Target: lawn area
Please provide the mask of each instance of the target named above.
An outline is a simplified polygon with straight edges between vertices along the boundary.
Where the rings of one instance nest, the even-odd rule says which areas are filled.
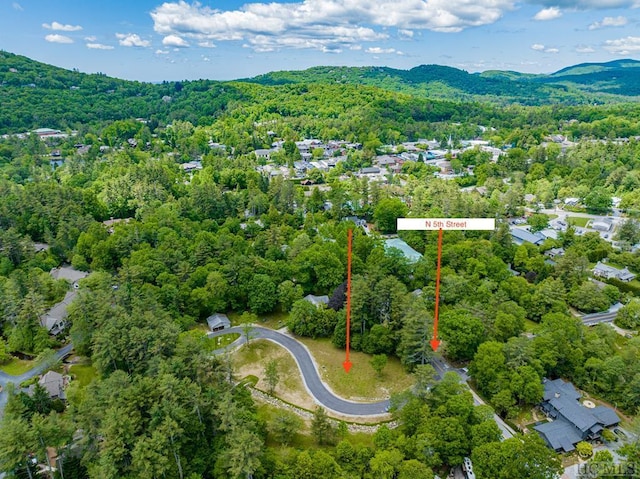
[[[532,333],[536,334],[540,327],[540,324],[533,321],[529,319],[525,318],[524,323],[524,328],[526,332]]]
[[[78,383],[81,388],[86,386],[94,380],[98,375],[96,369],[90,364],[73,364],[69,369],[69,373],[74,381]]]
[[[259,317],[257,324],[264,327],[272,329],[279,329],[286,326],[286,320],[288,319],[289,313],[279,312],[281,311],[277,311]],[[230,312],[228,316],[233,326],[239,326],[242,324],[241,319],[241,314],[234,312]]]
[[[588,218],[571,216],[567,216],[567,222],[576,226],[582,227],[586,227],[587,223],[591,220]]]
[[[231,333],[211,338],[207,337],[205,340],[205,349],[208,351],[212,351],[223,348],[227,346],[237,340],[241,335],[237,333]]]
[[[270,389],[264,379],[264,369],[267,363],[272,360],[277,361],[279,377],[279,381],[274,391],[274,395],[285,401],[309,410],[315,409],[316,405],[304,386],[300,372],[294,359],[285,349],[267,340],[252,340],[249,345],[244,346],[233,354],[232,359],[237,378],[241,379],[251,375],[260,378],[255,387],[266,392]]]
[[[0,366],[0,370],[10,375],[17,376],[25,373],[37,364],[32,360],[24,360],[13,357],[10,361]]]
[[[311,352],[313,357],[318,365],[322,379],[336,394],[346,399],[356,401],[375,401],[387,398],[394,393],[404,391],[413,385],[413,378],[404,369],[397,358],[389,358],[387,364],[382,373],[382,377],[378,377],[370,364],[371,356],[360,352],[351,352],[350,357],[353,367],[348,375],[344,370],[342,364],[345,359],[345,351],[335,347],[329,339],[320,339],[298,338]]]

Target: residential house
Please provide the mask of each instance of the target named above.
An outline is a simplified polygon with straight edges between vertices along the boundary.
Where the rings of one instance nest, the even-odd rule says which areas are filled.
[[[269,149],[256,149],[254,152],[255,155],[259,160],[260,158],[269,160],[270,159],[272,154],[279,150],[273,148]]]
[[[202,162],[199,160],[194,160],[181,164],[181,166],[184,172],[190,173],[198,170],[202,170],[203,169]]]
[[[215,313],[207,318],[207,323],[211,331],[218,331],[230,328],[231,324],[229,318],[225,314],[219,313]]]
[[[329,297],[327,295],[317,296],[310,294],[306,295],[303,299],[309,302],[317,307],[319,307],[322,305],[328,305],[329,301]]]
[[[64,279],[70,282],[74,288],[78,289],[78,281],[88,276],[87,272],[77,270],[72,267],[68,266],[64,266],[62,267],[55,268],[50,271],[50,275],[55,279]]]
[[[521,245],[526,242],[536,245],[540,245],[544,242],[546,238],[542,235],[538,233],[532,233],[528,230],[524,228],[510,226],[510,231],[514,244]]]
[[[391,238],[386,240],[385,241],[385,249],[394,248],[400,250],[405,258],[411,263],[416,263],[421,259],[423,255],[414,249],[403,240],[399,238]]]
[[[610,231],[612,227],[612,223],[611,219],[605,218],[601,218],[603,219],[593,220],[591,223],[591,228],[595,229],[596,230],[606,232]]]
[[[67,308],[75,298],[78,293],[74,290],[72,291],[68,291],[62,301],[56,304],[48,311],[40,317],[40,322],[41,326],[46,328],[49,333],[55,336],[61,333],[67,325],[66,319],[68,315]]]
[[[588,405],[580,404],[581,395],[571,383],[566,382],[561,379],[549,380],[545,379],[543,400],[540,406],[550,421],[533,427],[551,448],[558,452],[569,452],[574,450],[577,443],[583,441],[591,441],[599,439],[603,430],[607,428],[617,426],[620,420],[616,413],[609,407],[600,406],[596,407],[591,403],[584,402]]]
[[[38,380],[38,384],[44,388],[48,392],[50,399],[66,399],[64,389],[67,385],[67,381],[65,377],[61,374],[57,372],[53,371],[49,371],[45,374]]]
[[[565,250],[562,248],[553,248],[549,250],[547,250],[544,254],[547,256],[552,259],[557,257],[562,256],[565,254]]]
[[[619,269],[600,262],[598,262],[593,269],[592,272],[594,276],[601,277],[608,279],[616,279],[623,282],[629,282],[635,279],[636,275],[630,272],[626,267],[621,270]]]

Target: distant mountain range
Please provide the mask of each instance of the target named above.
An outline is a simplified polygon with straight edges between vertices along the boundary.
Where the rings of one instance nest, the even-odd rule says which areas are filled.
[[[432,105],[438,100],[447,100],[443,110],[449,111],[461,102],[488,103],[483,106],[526,105],[587,105],[629,102],[640,103],[640,61],[628,59],[602,63],[587,63],[568,67],[549,75],[526,74],[510,71],[488,71],[481,73],[471,73],[447,66],[423,65],[407,70],[379,67],[317,67],[302,71],[281,71],[230,82],[207,80],[149,83],[116,79],[100,73],[89,74],[64,69],[0,50],[0,133],[22,131],[43,126],[65,128],[137,117],[150,119],[151,123],[167,123],[176,119],[187,120],[195,124],[209,124],[213,119],[240,105],[263,103],[267,99],[295,97],[313,85],[330,97],[343,95],[345,84],[354,89],[361,85],[371,90],[357,89],[363,95],[360,101],[371,102],[371,98],[376,98],[375,89],[383,89],[379,97],[401,94],[400,102],[412,101],[407,95],[431,101]]]
[[[560,103],[567,104],[584,104],[640,101],[640,61],[624,59],[603,63],[586,63],[568,67],[551,74],[527,74],[511,71],[486,71],[482,73],[471,73],[451,67],[436,65],[423,65],[407,70],[403,70],[384,67],[316,67],[301,71],[280,71],[241,80],[264,85],[277,85],[301,83],[335,83],[368,85],[409,94],[443,99],[463,101],[484,101],[533,105]]]

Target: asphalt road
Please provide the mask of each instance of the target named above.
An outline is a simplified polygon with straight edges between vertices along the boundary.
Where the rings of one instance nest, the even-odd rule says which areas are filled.
[[[321,379],[316,366],[307,348],[297,340],[287,335],[277,331],[257,326],[253,326],[250,334],[251,340],[258,339],[263,339],[271,341],[283,347],[289,351],[295,360],[302,375],[305,386],[315,402],[327,409],[340,414],[352,416],[374,416],[386,414],[389,404],[388,400],[372,403],[358,403],[345,400],[336,395]],[[234,327],[221,331],[209,333],[210,337],[233,333],[241,334],[240,339],[233,344],[236,345],[244,343],[243,328],[239,327]],[[352,370],[350,374],[358,374]]]
[[[0,387],[3,389],[0,392],[0,417],[1,417],[8,398],[6,391],[6,387],[8,383],[13,383],[17,385],[42,373],[50,364],[46,363],[41,363],[25,373],[18,376],[13,376],[0,371]],[[71,343],[56,352],[56,359],[60,360],[69,355],[73,347]]]
[[[464,370],[453,367],[442,358],[435,356],[431,363],[438,375],[442,378],[446,372],[455,372],[459,377],[461,382],[468,383],[469,377]],[[515,437],[516,433],[501,417],[494,413],[493,417],[501,432],[504,439]],[[473,397],[474,405],[487,405],[470,386],[469,389]]]

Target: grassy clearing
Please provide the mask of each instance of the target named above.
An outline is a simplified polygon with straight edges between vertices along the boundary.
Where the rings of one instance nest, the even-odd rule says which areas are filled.
[[[591,220],[589,218],[572,216],[567,216],[567,222],[576,226],[581,227],[586,227],[587,223]]]
[[[79,387],[82,388],[86,386],[91,383],[94,379],[98,377],[97,370],[90,364],[74,364],[69,368],[69,372],[73,380],[78,383]]]
[[[272,360],[277,361],[280,379],[274,391],[274,395],[292,404],[311,410],[315,408],[316,404],[308,393],[303,383],[301,375],[293,357],[283,348],[269,341],[263,340],[252,340],[248,346],[244,346],[233,354],[233,362],[236,373],[239,378],[244,378],[248,376],[254,376],[260,379],[255,385],[259,390],[268,391],[269,387],[264,378],[264,369],[267,363]]]
[[[211,338],[207,337],[204,341],[205,341],[205,349],[208,351],[212,351],[223,348],[236,341],[241,335],[237,333],[231,333]]]
[[[345,351],[335,347],[329,339],[320,339],[298,338],[311,352],[319,368],[322,379],[336,394],[346,399],[357,401],[375,401],[387,398],[394,393],[404,391],[413,385],[413,378],[404,369],[397,358],[389,358],[380,378],[369,363],[371,356],[360,352],[351,352],[350,357],[353,367],[348,375],[344,370],[342,364],[345,359]]]
[[[291,437],[289,446],[295,448],[302,448],[306,449],[318,447],[310,434],[310,426],[306,421],[302,420],[303,424],[301,429]],[[258,416],[269,424],[282,410],[270,404],[262,404],[257,407]],[[267,445],[271,447],[277,447],[282,445],[274,439],[271,434],[268,434],[267,439]]]
[[[257,324],[264,327],[276,330],[286,326],[286,321],[289,317],[289,313],[278,311],[273,312],[259,317]],[[228,316],[233,326],[242,326],[241,313],[231,312]]]
[[[536,334],[540,328],[540,324],[533,321],[529,319],[525,318],[524,323],[524,328],[525,332]]]
[[[12,357],[10,361],[0,366],[0,370],[10,375],[17,376],[25,373],[35,366],[36,362],[32,360],[23,360],[18,358]]]

